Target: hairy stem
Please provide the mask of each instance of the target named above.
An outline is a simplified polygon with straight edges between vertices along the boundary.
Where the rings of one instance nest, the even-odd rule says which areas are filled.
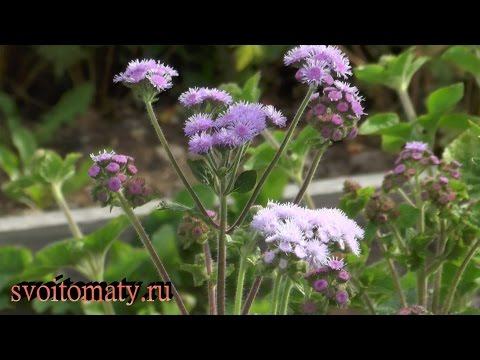
[[[216,315],[216,309],[215,290],[215,286],[212,282],[211,277],[213,271],[212,266],[212,260],[210,248],[207,240],[203,245],[203,249],[205,258],[205,262],[206,270],[208,278],[207,283],[208,289],[209,311],[209,315]]]
[[[276,315],[277,314],[278,306],[278,301],[279,289],[281,284],[282,276],[277,272],[274,276],[273,293],[271,307],[270,311],[272,315]]]
[[[159,274],[164,282],[170,282],[173,298],[180,310],[183,315],[188,315],[188,312],[180,296],[170,278],[163,264],[156,251],[152,245],[150,240],[139,220],[129,205],[127,201],[121,192],[117,193],[121,206],[123,210],[128,217],[133,226],[146,249]]]
[[[52,184],[51,186],[53,195],[58,205],[64,214],[66,218],[71,232],[75,238],[79,239],[83,237],[83,235],[78,225],[74,219],[72,214],[66,202],[61,189],[61,185],[57,184]]]
[[[260,287],[263,277],[259,276],[255,278],[250,291],[246,299],[244,307],[242,311],[242,315],[248,315],[250,309],[252,305],[254,300],[256,297]]]
[[[380,238],[380,240],[379,240],[384,257],[386,259],[392,278],[395,289],[399,297],[400,303],[403,309],[404,308],[408,306],[404,295],[401,286],[400,277],[393,262],[391,258],[390,259],[387,255],[388,251],[384,243],[383,243]]]
[[[328,146],[328,142],[323,144],[322,144],[321,148],[316,153],[309,170],[297,195],[294,200],[294,204],[299,204],[302,200],[314,176],[324,153]]]
[[[310,100],[311,96],[315,92],[316,87],[311,86],[308,91],[299,108],[279,149],[272,160],[255,187],[252,194],[249,199],[238,218],[234,223],[228,230],[228,233],[232,232],[236,227],[242,224],[246,217],[250,208],[255,202],[262,188],[268,177],[273,170],[277,164],[279,160],[284,153],[293,135],[294,131],[306,108]]]
[[[220,316],[225,314],[225,301],[226,263],[226,239],[227,217],[227,197],[225,193],[226,191],[226,180],[224,176],[220,181],[220,226],[218,238],[218,251],[217,274],[217,312]]]
[[[376,314],[375,308],[372,301],[369,296],[366,292],[364,288],[359,279],[352,275],[351,278],[352,284],[356,287],[358,292],[359,292],[362,299],[362,301],[367,308],[369,313],[369,314],[374,315]]]
[[[214,226],[215,228],[219,228],[208,215],[208,213],[182,171],[172,153],[168,143],[159,124],[151,103],[147,101],[145,103],[147,111],[149,115],[150,120],[155,130],[159,140],[165,151],[177,175],[181,180],[186,189],[194,201],[197,207],[206,218],[210,225]]]
[[[288,277],[285,279],[285,283],[283,292],[280,305],[280,314],[283,315],[287,315],[288,309],[289,300],[291,291],[293,287],[293,283],[291,279]]]
[[[450,312],[457,289],[461,279],[465,271],[471,260],[480,246],[480,238],[472,245],[470,249],[462,263],[460,267],[457,271],[446,298],[445,304],[442,313],[447,314]]]
[[[247,268],[247,259],[245,255],[241,254],[239,267],[237,280],[236,293],[234,307],[234,315],[240,315],[242,310],[243,289],[244,285],[245,275]]]
[[[440,299],[441,289],[443,270],[443,263],[436,272],[434,276],[434,280],[432,300],[432,312],[435,314],[439,312],[440,308]],[[440,235],[437,241],[436,246],[436,256],[439,257],[442,255],[445,249],[447,240],[446,231],[446,220],[442,219],[440,221]]]

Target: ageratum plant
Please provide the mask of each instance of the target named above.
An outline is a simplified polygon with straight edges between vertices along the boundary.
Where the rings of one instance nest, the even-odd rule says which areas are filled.
[[[189,151],[195,159],[189,161],[190,169],[197,178],[212,189],[218,198],[219,207],[215,214],[205,208],[173,155],[163,131],[156,117],[153,105],[160,94],[173,86],[173,78],[179,75],[176,70],[155,60],[137,60],[130,62],[126,71],[114,77],[114,82],[120,82],[131,88],[136,96],[144,103],[152,125],[174,169],[196,205],[182,227],[182,236],[202,239],[208,287],[209,314],[227,314],[227,309],[234,314],[248,314],[264,276],[274,279],[271,307],[272,314],[288,314],[290,293],[294,287],[302,292],[306,302],[320,302],[324,312],[331,303],[346,307],[353,293],[348,286],[349,275],[344,259],[335,257],[348,250],[360,256],[359,240],[363,238],[364,231],[339,209],[304,209],[300,204],[313,177],[323,154],[329,145],[346,137],[355,138],[358,119],[364,114],[358,90],[344,81],[352,74],[348,58],[335,46],[311,45],[294,48],[284,56],[285,65],[297,67],[295,78],[306,86],[306,94],[293,119],[289,122],[282,112],[269,104],[233,100],[232,94],[224,90],[202,87],[191,88],[179,97],[179,103],[190,112],[184,126]],[[132,157],[110,153],[92,156],[94,163],[89,174],[95,181],[93,195],[102,205],[121,206],[130,219],[147,249],[163,280],[169,281],[168,275],[132,208],[148,199],[148,191],[144,189],[144,183],[136,179]],[[272,171],[283,156],[301,119],[308,109],[309,122],[319,131],[315,141],[316,155],[293,203],[285,204],[271,202],[264,208],[255,207],[258,195]],[[284,128],[289,123],[285,137],[265,170],[258,178],[255,170],[242,171],[251,143],[270,126]],[[232,308],[226,294],[228,245],[232,241],[242,242],[238,267],[236,293]],[[228,217],[229,196],[236,192],[251,194],[239,216],[229,224]],[[248,296],[244,300],[244,280],[247,267],[255,265],[259,270]],[[212,255],[205,234],[210,232],[216,233],[216,270],[212,266]],[[173,295],[182,313],[187,313],[180,294]],[[178,204],[174,205],[163,202],[162,207],[179,208]],[[247,261],[252,255],[255,259],[254,264]],[[264,251],[261,257],[254,257],[260,251]]]

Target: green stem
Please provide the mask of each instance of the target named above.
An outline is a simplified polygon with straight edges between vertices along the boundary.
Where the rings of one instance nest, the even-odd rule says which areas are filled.
[[[443,263],[438,269],[435,274],[434,279],[432,301],[432,311],[435,315],[440,311],[440,299],[441,289],[443,270]],[[436,256],[439,257],[442,255],[445,249],[447,240],[446,231],[446,222],[443,218],[440,221],[440,235],[438,240],[436,244]]]
[[[208,278],[207,283],[208,289],[209,311],[209,315],[216,315],[216,310],[215,291],[215,287],[211,279],[211,276],[213,271],[212,264],[212,260],[210,248],[207,239],[203,245],[203,249],[205,258],[205,262],[206,270]]]
[[[365,291],[364,287],[361,283],[359,279],[352,275],[351,279],[352,283],[357,289],[357,290],[360,294],[361,297],[364,304],[367,308],[370,315],[375,315],[376,313],[375,308],[372,301],[368,295]]]
[[[379,240],[384,257],[386,259],[393,281],[393,283],[399,297],[400,303],[403,309],[404,308],[408,306],[404,295],[401,286],[400,277],[393,262],[391,258],[389,258],[387,254],[388,250],[385,245],[382,241],[380,238]]]
[[[322,144],[321,148],[316,153],[309,170],[298,193],[294,200],[294,203],[297,204],[301,202],[315,174],[324,153],[328,146],[329,142],[325,142],[327,143]]]
[[[425,266],[421,265],[420,264],[420,268],[417,271],[417,304],[426,307],[427,301],[427,296],[428,286],[426,273]]]
[[[242,310],[243,289],[244,285],[245,276],[247,267],[247,259],[245,255],[241,254],[239,267],[237,281],[235,301],[234,308],[234,314],[236,315],[240,315]]]
[[[183,173],[178,164],[172,153],[167,140],[164,135],[162,130],[159,124],[151,103],[150,101],[145,101],[146,108],[149,115],[150,120],[155,130],[159,140],[165,151],[172,165],[178,176],[181,180],[186,189],[194,201],[197,207],[205,217],[208,222],[213,226],[219,228],[208,215],[206,210],[195,192]]]
[[[285,283],[281,301],[280,308],[280,314],[283,315],[287,315],[288,310],[288,306],[290,295],[290,293],[293,287],[293,282],[288,276],[285,281]]]
[[[188,315],[188,312],[180,296],[170,278],[163,264],[156,251],[152,245],[148,236],[143,227],[121,192],[118,192],[117,194],[122,208],[132,224],[146,249],[159,274],[164,282],[170,282],[173,298],[180,310],[183,315]]]
[[[400,188],[397,189],[398,192],[407,203],[413,207],[416,207],[415,203],[411,200],[409,196]]]
[[[480,239],[473,244],[462,263],[456,274],[448,292],[443,310],[443,314],[448,314],[452,306],[455,295],[462,276],[471,260],[480,246]]]
[[[270,311],[272,315],[276,315],[277,314],[278,304],[278,300],[279,290],[282,278],[282,276],[277,272],[274,276],[274,280],[273,293],[272,302]]]
[[[311,86],[308,91],[299,108],[279,149],[272,160],[255,187],[252,194],[247,202],[238,218],[234,223],[228,230],[228,233],[230,233],[238,226],[242,224],[246,217],[250,208],[255,202],[262,188],[268,177],[273,170],[277,164],[279,160],[284,153],[297,125],[301,118],[310,100],[311,96],[317,87]]]
[[[55,184],[51,185],[53,195],[58,205],[63,212],[66,218],[71,232],[75,238],[79,239],[83,237],[83,235],[78,225],[75,221],[61,190],[61,185]]]
[[[417,301],[418,305],[422,306],[427,307],[428,299],[428,279],[426,271],[426,263],[421,263],[417,271]],[[420,209],[420,216],[417,227],[420,236],[425,233],[425,207],[422,201],[421,196],[421,189],[420,182],[418,174],[415,177],[415,185],[414,194],[416,201],[417,208]]]
[[[224,176],[220,181],[220,226],[218,240],[218,252],[217,275],[217,312],[220,316],[225,314],[225,293],[226,271],[226,240],[227,218],[227,206],[226,185],[226,180]]]
[[[397,91],[399,98],[408,120],[411,122],[415,120],[417,117],[417,115],[407,89],[401,89]]]
[[[256,297],[260,287],[263,277],[259,276],[257,277],[256,277],[253,283],[250,291],[246,299],[244,307],[242,311],[242,315],[248,315],[249,312],[255,298]]]
[[[409,250],[399,231],[397,227],[392,223],[390,226],[391,229],[399,245],[403,252],[407,255],[409,255]]]

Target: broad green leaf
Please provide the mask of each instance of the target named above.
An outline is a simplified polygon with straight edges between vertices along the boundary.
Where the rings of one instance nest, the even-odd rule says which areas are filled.
[[[28,166],[37,148],[36,140],[32,133],[26,127],[18,126],[11,129],[11,137],[13,143],[17,149],[24,166]]]
[[[395,153],[399,151],[405,144],[406,140],[395,136],[386,135],[382,135],[382,146],[383,150],[384,150],[391,153]]]
[[[208,277],[205,266],[205,258],[203,254],[198,254],[195,256],[195,260],[194,264],[180,263],[180,270],[189,272],[193,276],[194,286],[199,287],[197,286],[202,286],[204,282],[208,280]]]
[[[381,135],[384,135],[397,137],[402,139],[406,142],[408,142],[412,137],[413,123],[400,123],[387,128],[382,129],[377,132]]]
[[[85,189],[86,185],[91,183],[91,179],[88,174],[88,170],[91,165],[91,160],[86,160],[82,161],[76,172],[72,176],[65,180],[64,184],[62,188],[65,195],[71,194],[81,190]]]
[[[480,57],[475,53],[473,48],[464,46],[453,46],[446,51],[442,56],[442,58],[456,65],[463,70],[472,73],[476,78],[480,77]]]
[[[42,122],[37,131],[37,136],[40,142],[45,142],[51,140],[57,130],[63,125],[72,121],[80,114],[87,110],[93,100],[95,93],[95,86],[91,83],[85,83],[74,88],[63,94],[63,95],[58,102],[52,109],[42,116]]]
[[[235,51],[236,63],[236,67],[237,71],[242,71],[250,64],[257,59],[262,57],[263,53],[262,45],[242,45],[237,47]]]
[[[360,188],[355,194],[349,193],[344,195],[341,199],[339,206],[347,215],[348,217],[353,218],[357,216],[364,208],[369,200],[371,195],[375,192],[375,188],[371,187]]]
[[[454,113],[448,114],[442,116],[438,124],[440,128],[458,129],[463,130],[467,130],[470,126],[469,121],[473,120],[480,121],[480,118],[464,113]]]
[[[72,177],[75,173],[75,166],[77,162],[82,156],[82,154],[78,153],[69,153],[63,162],[63,165],[59,173],[59,177],[62,182],[63,182]]]
[[[470,195],[474,198],[480,195],[480,163],[476,159],[480,159],[480,140],[476,134],[471,130],[467,130],[444,149],[443,158],[447,161],[456,160],[462,164],[461,171],[463,181],[471,186]]]
[[[37,45],[36,49],[39,55],[40,55],[52,64],[54,69],[54,75],[58,78],[66,72],[66,70],[80,61],[86,58],[88,54],[86,50],[80,45]]]
[[[85,245],[85,249],[93,253],[102,254],[106,252],[114,241],[126,230],[130,223],[128,217],[122,215],[112,220],[101,228],[92,233],[89,234],[82,239]]]
[[[176,232],[173,226],[168,224],[162,226],[152,235],[151,240],[153,245],[166,267],[170,269],[176,268],[181,263],[181,259],[179,253],[177,242]]]
[[[391,127],[400,123],[400,119],[396,113],[381,113],[370,117],[360,126],[359,133],[365,135],[380,134],[380,131]]]
[[[257,175],[255,170],[248,170],[239,175],[239,176],[236,180],[233,188],[231,192],[244,193],[246,193],[250,191],[255,187]]]
[[[207,208],[213,208],[215,199],[215,194],[211,188],[205,185],[201,184],[197,184],[193,186],[193,189],[201,201],[203,205]],[[189,207],[195,207],[195,204],[189,193],[185,189],[176,195],[174,201],[185,205]]]
[[[13,98],[9,95],[3,92],[0,92],[0,111],[8,118],[18,118],[19,114],[18,109]]]
[[[188,165],[196,179],[201,183],[206,185],[213,186],[213,182],[214,176],[204,160],[192,160],[188,159],[187,162]]]
[[[219,86],[219,89],[223,90],[231,94],[232,97],[234,101],[238,101],[243,100],[243,91],[238,84],[234,83],[227,83]]]
[[[307,124],[302,130],[289,144],[289,150],[298,156],[304,156],[309,149],[312,141],[319,138],[319,135],[317,130],[311,126]],[[284,136],[282,133],[282,140]]]
[[[400,214],[398,219],[397,222],[400,227],[400,228],[405,229],[415,226],[417,222],[420,217],[420,210],[410,205],[403,203],[398,206],[398,209]]]
[[[17,156],[11,151],[6,147],[0,144],[0,168],[12,179],[16,179],[19,174],[19,164]]]
[[[105,271],[105,280],[109,282],[118,281],[122,279],[131,277],[132,273],[138,269],[143,263],[149,260],[148,254],[144,248],[136,248],[129,244],[118,241],[113,243],[109,253],[109,261]]]
[[[480,137],[480,125],[477,125],[479,124],[472,122],[474,121],[469,120],[468,122],[472,132],[476,134],[476,135]]]
[[[431,93],[427,99],[427,109],[430,114],[442,114],[454,108],[460,101],[464,95],[464,83],[458,83],[449,86],[443,87]]]
[[[48,151],[45,155],[41,161],[39,173],[46,182],[51,183],[56,183],[60,181],[60,176],[63,166],[63,161],[61,157],[53,151]]]
[[[6,286],[14,285],[9,281],[13,276],[22,273],[25,269],[31,262],[33,257],[31,251],[28,249],[23,247],[7,245],[8,246],[0,246],[0,291]]]
[[[357,67],[354,71],[355,77],[362,81],[373,84],[381,84],[385,83],[386,79],[384,68],[382,65],[374,64],[369,64],[367,65],[362,65]]]
[[[260,72],[258,72],[255,74],[246,81],[243,88],[243,100],[250,102],[258,102],[260,98],[261,94],[261,90],[259,88],[259,84],[261,75]]]

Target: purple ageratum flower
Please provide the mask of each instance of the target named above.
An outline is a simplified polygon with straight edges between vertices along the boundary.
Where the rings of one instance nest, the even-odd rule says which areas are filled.
[[[459,161],[453,160],[452,160],[450,164],[451,166],[455,168],[459,168],[461,167],[461,163],[457,162]]]
[[[407,150],[419,152],[421,153],[426,151],[427,149],[428,151],[428,146],[426,143],[415,141],[411,142],[408,142],[405,146],[404,150]]]
[[[111,191],[116,192],[121,188],[121,180],[116,177],[112,178],[107,181],[107,186]]]
[[[326,82],[329,78],[327,77],[330,73],[326,62],[312,59],[307,59],[305,64],[303,68],[302,75],[301,79],[303,83],[311,84],[319,86]]]
[[[268,105],[264,107],[264,111],[267,117],[271,122],[277,126],[281,127],[285,127],[287,122],[287,120],[285,116],[284,117],[280,110],[275,109],[272,105]]]
[[[449,179],[446,177],[441,177],[440,176],[439,181],[444,184],[448,184],[449,183]]]
[[[277,254],[273,251],[266,251],[264,255],[264,262],[267,264],[271,264],[273,261],[276,255]]]
[[[338,304],[343,305],[347,303],[349,298],[347,291],[341,290],[335,294],[335,300],[336,300]]]
[[[324,264],[329,254],[328,248],[326,245],[315,239],[309,241],[306,246],[307,254],[306,258],[309,264],[314,267],[318,267]]]
[[[231,148],[235,147],[239,145],[238,139],[233,132],[233,131],[223,128],[213,133],[212,137],[213,145],[213,146],[217,146],[222,147]]]
[[[338,278],[341,280],[346,282],[347,281],[350,279],[350,275],[348,271],[344,270],[341,270],[338,274]]]
[[[127,171],[132,175],[136,175],[138,171],[135,165],[131,164],[127,165]]]
[[[126,71],[115,76],[113,80],[115,83],[120,82],[131,84],[136,84],[146,79],[159,91],[164,91],[172,86],[172,77],[178,76],[178,72],[172,68],[154,60],[150,59],[145,59],[143,60],[135,60],[130,62],[127,67]]]
[[[349,59],[345,55],[338,47],[332,46],[330,45],[328,46],[321,45],[313,47],[311,51],[314,59],[321,60],[328,62],[332,69],[337,75],[345,78],[350,75],[352,75],[350,63]]]
[[[213,139],[212,135],[210,135],[204,132],[203,132],[199,134],[196,134],[190,138],[189,143],[189,150],[191,153],[198,154],[205,154],[209,152],[213,145]]]
[[[180,103],[186,108],[190,108],[194,106],[199,105],[208,100],[215,102],[219,102],[228,105],[232,103],[232,96],[228,92],[214,88],[210,89],[205,87],[201,88],[195,87],[196,88],[191,88],[187,91],[181,94],[179,98]]]
[[[300,46],[295,48],[288,51],[286,55],[284,57],[284,64],[287,66],[304,60],[312,56],[312,50],[314,49],[315,45],[302,45]]]
[[[128,156],[122,155],[115,155],[113,156],[112,156],[111,160],[116,162],[116,163],[124,165],[125,164],[128,162],[129,158]],[[133,159],[130,158],[132,161]]]
[[[88,171],[88,175],[93,178],[96,178],[99,174],[101,169],[100,168],[98,165],[94,164],[95,165],[92,165]]]
[[[328,281],[324,279],[318,279],[320,280],[316,280],[313,285],[314,289],[318,292],[322,292],[326,290],[328,287]]]
[[[452,170],[450,173],[450,174],[453,178],[457,180],[460,179],[460,172],[457,170]]]
[[[105,150],[102,151],[104,152],[99,152],[98,156],[94,154],[90,154],[90,156],[93,161],[98,163],[101,162],[110,160],[116,154],[114,151],[108,152]]]
[[[209,114],[204,114],[200,113],[191,116],[186,123],[184,129],[185,135],[192,136],[198,133],[207,131],[207,130],[211,129],[214,125],[213,121]]]
[[[307,314],[314,314],[317,310],[317,309],[316,305],[312,302],[307,302],[303,304],[303,312]]]
[[[288,264],[288,261],[285,259],[280,259],[279,264],[279,268],[283,270],[287,268]]]
[[[396,174],[401,174],[405,171],[406,167],[404,164],[399,164],[399,165],[395,167],[394,172]]]
[[[118,172],[120,169],[120,168],[119,164],[115,163],[116,162],[112,162],[108,164],[105,169],[109,172],[114,173]]]
[[[345,265],[343,259],[341,259],[334,257],[332,257],[328,259],[326,265],[330,267],[330,269],[338,271],[339,270],[343,269]]]

